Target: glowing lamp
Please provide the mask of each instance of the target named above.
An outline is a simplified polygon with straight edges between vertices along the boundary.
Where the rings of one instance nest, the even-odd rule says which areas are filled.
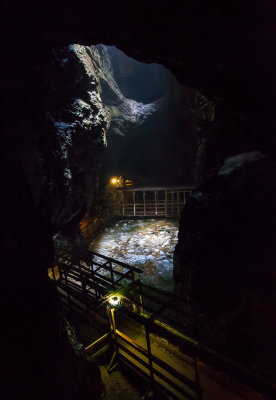
[[[118,182],[119,184],[119,179],[116,177],[112,177],[114,178],[111,178],[110,182],[111,184],[116,185]]]
[[[120,297],[118,296],[113,296],[109,298],[109,303],[111,307],[115,307],[119,306],[120,302]]]

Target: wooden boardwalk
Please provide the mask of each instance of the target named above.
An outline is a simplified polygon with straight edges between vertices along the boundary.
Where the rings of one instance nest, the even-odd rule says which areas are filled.
[[[191,312],[191,305],[190,300],[151,286],[141,283],[139,277],[141,270],[113,259],[74,245],[55,240],[56,256],[53,266],[48,272],[50,279],[54,279],[64,308],[70,312],[75,312],[97,325],[105,327],[105,334],[86,348],[88,355],[95,357],[97,352],[113,348],[114,352],[110,364],[110,371],[118,363],[124,363],[141,375],[149,382],[149,388],[153,386],[162,393],[176,399],[202,400],[203,391],[199,379],[199,365],[207,365],[243,382],[259,392],[275,398],[276,388],[274,383],[228,357],[224,351],[225,345],[222,333],[213,338],[208,335],[206,321],[200,321],[200,317]],[[120,296],[121,300],[120,306],[116,313],[117,328],[115,327],[114,310],[107,307],[109,296]],[[166,341],[165,346],[168,354],[174,353],[174,358],[166,358],[164,352],[159,352],[160,346],[154,342],[158,339],[162,343]],[[186,368],[185,363],[177,361],[175,357],[189,359],[190,367]],[[134,333],[140,332],[134,342],[131,325],[136,326]],[[252,395],[249,400],[260,400]],[[224,399],[236,398],[223,395]],[[217,398],[207,396],[206,400]],[[206,381],[207,387],[211,384]]]
[[[196,188],[196,186],[188,185],[184,185],[176,187],[142,187],[117,189],[113,192],[114,208],[114,215],[129,217],[179,217],[184,206]]]

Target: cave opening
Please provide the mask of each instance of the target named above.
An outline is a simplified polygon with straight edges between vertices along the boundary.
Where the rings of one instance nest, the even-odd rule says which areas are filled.
[[[186,256],[186,248],[180,250],[180,257],[184,258],[189,268],[183,276],[179,277],[179,246],[175,249],[178,239],[177,231],[178,221],[152,220],[150,212],[146,215],[149,219],[140,219],[146,212],[147,204],[156,207],[153,211],[156,217],[159,212],[157,198],[164,207],[164,218],[168,217],[166,188],[183,183],[183,206],[188,203],[182,212],[188,224],[182,227],[181,235],[194,246],[198,234],[197,230],[205,229],[206,214],[199,220],[199,226],[189,219],[202,195],[200,191],[193,196],[191,206],[186,197],[185,190],[206,178],[206,171],[216,170],[221,192],[225,190],[223,180],[239,168],[264,159],[263,155],[241,140],[234,144],[236,155],[229,158],[233,153],[232,143],[222,143],[213,151],[206,146],[211,131],[211,139],[216,141],[222,127],[230,131],[236,128],[236,124],[225,127],[225,114],[219,109],[217,122],[215,104],[195,89],[188,89],[178,83],[174,77],[160,66],[143,65],[141,73],[135,69],[136,60],[129,60],[116,48],[103,45],[89,46],[71,45],[69,47],[55,50],[61,72],[67,72],[66,81],[71,80],[73,70],[77,77],[71,84],[69,102],[64,95],[64,85],[60,85],[63,95],[61,107],[53,112],[52,123],[57,130],[61,156],[64,161],[64,174],[69,203],[82,188],[84,180],[87,189],[85,206],[86,214],[80,223],[80,232],[77,231],[79,215],[84,214],[83,209],[77,214],[77,218],[63,225],[63,232],[71,237],[78,247],[89,247],[92,256],[92,275],[96,266],[97,279],[115,281],[113,274],[121,274],[122,282],[130,271],[120,263],[125,263],[143,271],[143,276],[140,280],[144,289],[148,283],[153,288],[183,295],[188,299],[189,329],[198,329],[200,333],[213,321],[207,315],[214,310],[218,325],[223,324],[223,303],[216,304],[217,295],[225,301],[224,288],[225,271],[218,275],[216,290],[212,291],[213,284],[212,279],[205,285],[206,276],[209,272],[204,271],[205,261],[212,252],[222,255],[228,245],[214,246],[213,237],[206,237],[207,248],[200,246],[200,251],[207,252],[202,259],[203,268],[196,275],[201,278],[195,281],[191,276],[192,265],[197,255],[194,251]],[[162,80],[155,84],[151,98],[147,92],[150,86],[149,80],[145,79],[146,84],[137,86],[140,78],[162,75]],[[91,264],[78,258],[80,254],[74,253],[69,263],[83,272]],[[73,274],[69,280],[71,286],[90,294],[92,290],[83,284],[82,277],[78,281]],[[176,212],[179,192],[170,190],[171,216]],[[118,195],[120,212],[112,215],[113,206],[110,202],[115,191]],[[124,216],[123,220],[117,220],[97,235],[98,231],[113,216]],[[190,304],[191,285],[196,282],[193,294],[198,302],[198,309]],[[174,314],[171,308],[162,316],[165,320]],[[84,133],[93,133],[94,137],[83,142]],[[163,293],[159,292],[156,297],[157,304],[162,303]],[[214,211],[211,194],[211,211],[206,213],[212,218]],[[164,193],[157,194],[158,188],[165,184]],[[228,218],[223,235],[228,236]],[[133,215],[128,214],[127,206],[133,209]],[[205,163],[206,153],[211,162]],[[221,197],[214,192],[215,201]],[[68,278],[67,274],[61,273],[60,277]],[[199,316],[203,316],[203,329]],[[210,184],[211,193],[213,189],[211,179]],[[235,297],[235,289],[230,295]],[[127,71],[125,80],[123,71]],[[136,219],[124,219],[128,216]],[[179,217],[182,209],[177,211]]]
[[[189,89],[179,83],[171,72],[159,64],[146,64],[129,57],[114,46],[107,46],[100,44],[86,49],[78,45],[71,46],[71,51],[91,57],[86,63],[87,70],[93,65],[98,78],[98,91],[107,120],[106,135],[106,148],[103,155],[103,178],[107,184],[104,197],[116,195],[123,210],[116,210],[112,200],[106,201],[103,210],[93,216],[93,222],[88,214],[81,222],[81,233],[85,231],[85,240],[91,250],[143,269],[142,280],[168,290],[174,291],[173,276],[173,252],[177,242],[178,222],[182,208],[191,192],[178,191],[172,188],[183,186],[195,186],[197,178],[197,156],[198,144],[195,109],[204,97],[194,89]],[[62,62],[67,64],[69,56],[62,54]],[[113,222],[107,224],[109,219],[117,216]],[[169,205],[165,204],[169,195]],[[135,192],[127,190],[136,188]]]
[[[113,46],[98,45],[93,47],[94,59],[100,60],[98,66],[100,70],[101,97],[105,108],[110,117],[107,134],[107,146],[104,163],[106,177],[122,177],[124,185],[126,179],[142,186],[191,184],[197,180],[196,157],[198,144],[195,129],[195,116],[192,109],[196,102],[196,90],[187,88],[177,81],[173,74],[162,65],[153,63],[149,64],[140,62],[126,55],[120,50]]]
[[[4,265],[2,278],[7,309],[5,325],[6,343],[4,387],[9,398],[41,396],[42,390],[45,398],[80,398],[75,381],[77,374],[72,373],[76,365],[65,340],[59,340],[60,322],[56,310],[55,293],[44,275],[53,257],[52,234],[61,230],[75,238],[79,219],[89,210],[89,218],[93,220],[101,213],[102,206],[99,194],[102,183],[102,151],[106,143],[106,128],[108,123],[96,89],[99,79],[77,61],[67,58],[68,43],[86,44],[89,49],[78,54],[89,62],[90,43],[107,43],[118,46],[128,54],[146,62],[157,62],[166,66],[185,84],[199,88],[213,103],[201,108],[204,95],[197,96],[195,111],[197,137],[199,141],[197,179],[199,190],[182,212],[174,269],[177,294],[192,299],[194,307],[204,319],[199,329],[204,339],[219,339],[222,346],[211,340],[212,347],[248,368],[247,383],[253,390],[236,396],[246,398],[275,398],[275,321],[272,317],[275,309],[275,139],[275,68],[274,55],[275,19],[267,2],[247,4],[239,2],[225,5],[225,11],[208,2],[184,3],[185,12],[170,2],[113,2],[108,10],[102,3],[81,1],[75,4],[58,1],[31,2],[6,2],[5,12],[7,16],[4,66],[6,77],[4,110],[6,131],[1,144],[5,166],[3,170],[3,210]],[[95,388],[100,386],[97,373],[89,375]],[[213,394],[211,382],[209,394],[210,399],[226,397]],[[244,381],[244,371],[239,370],[237,381]],[[214,102],[216,106],[216,118],[212,121]],[[230,381],[230,397],[234,386]],[[209,376],[218,376],[214,369]],[[73,69],[77,79],[71,79]],[[15,336],[20,340],[15,347]],[[92,96],[86,91],[87,83]],[[200,357],[204,354],[199,346]]]

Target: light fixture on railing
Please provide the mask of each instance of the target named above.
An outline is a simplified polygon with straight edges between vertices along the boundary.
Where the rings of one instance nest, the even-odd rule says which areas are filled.
[[[118,182],[117,178],[113,177],[115,178],[111,178],[111,181],[110,179],[111,184],[114,184],[114,186],[117,182],[118,184]]]
[[[119,306],[120,304],[120,296],[116,295],[117,296],[110,296],[108,300],[109,304],[111,308],[115,308]]]
[[[116,188],[123,187],[124,185],[124,180],[122,176],[115,176],[109,179],[111,180],[109,181],[112,186]]]

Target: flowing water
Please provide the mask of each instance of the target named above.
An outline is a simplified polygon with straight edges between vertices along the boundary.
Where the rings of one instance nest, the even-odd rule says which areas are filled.
[[[117,222],[112,226],[108,227],[96,237],[90,245],[91,250],[142,269],[143,273],[140,279],[145,283],[167,290],[173,291],[173,253],[178,237],[178,220],[167,219],[165,220],[149,219],[129,220],[124,219]]]

